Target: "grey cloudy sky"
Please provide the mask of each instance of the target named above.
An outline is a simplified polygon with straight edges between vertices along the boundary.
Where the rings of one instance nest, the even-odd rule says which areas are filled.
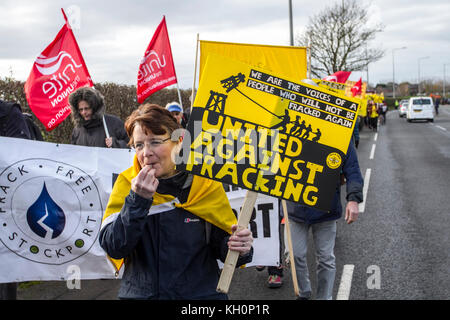
[[[15,79],[26,80],[36,57],[54,38],[64,22],[60,8],[64,8],[67,12],[71,6],[79,11],[74,29],[74,33],[92,78],[96,82],[111,82],[135,85],[139,63],[157,26],[165,14],[167,23],[174,61],[180,88],[192,88],[197,32],[202,40],[278,45],[289,45],[289,31],[288,0],[159,0],[101,1],[51,0],[0,0],[0,78],[8,76],[11,70]],[[447,64],[447,79],[450,74],[450,2],[446,0],[361,0],[370,6],[371,19],[367,23],[380,22],[385,25],[384,31],[378,35],[371,45],[380,47],[385,50],[385,57],[378,62],[369,65],[369,80],[371,84],[392,81],[392,49],[406,46],[407,49],[395,51],[395,82],[417,82],[420,57],[430,57],[420,60],[420,79],[443,80],[444,64]],[[308,23],[308,17],[319,12],[338,0],[293,0],[293,13],[294,35],[300,33]],[[366,80],[366,72],[353,72],[349,80],[357,80],[361,76]]]

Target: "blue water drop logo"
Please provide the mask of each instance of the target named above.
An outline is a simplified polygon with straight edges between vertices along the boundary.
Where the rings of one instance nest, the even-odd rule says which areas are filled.
[[[27,211],[27,222],[33,232],[45,239],[53,239],[58,237],[64,229],[66,220],[64,212],[51,197],[48,192],[44,181],[44,184],[41,193],[36,201],[31,205]]]

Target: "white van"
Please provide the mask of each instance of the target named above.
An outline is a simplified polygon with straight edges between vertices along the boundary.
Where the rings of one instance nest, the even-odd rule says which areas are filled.
[[[434,107],[432,99],[429,97],[410,97],[406,115],[407,121],[410,122],[413,120],[426,120],[432,122],[434,121]]]

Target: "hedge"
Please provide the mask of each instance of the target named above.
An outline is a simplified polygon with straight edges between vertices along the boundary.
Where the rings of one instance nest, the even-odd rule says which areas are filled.
[[[70,143],[70,139],[73,128],[73,124],[69,115],[58,127],[48,133],[44,127],[32,112],[27,102],[24,90],[24,82],[15,80],[11,78],[0,79],[0,99],[7,101],[11,101],[18,102],[21,106],[23,112],[32,114],[33,119],[40,129],[45,141],[59,143]],[[106,112],[117,116],[125,121],[127,117],[138,105],[136,97],[136,86],[132,85],[121,85],[107,82],[105,83],[94,83],[95,88],[101,92],[105,98]],[[145,102],[157,104],[164,107],[168,102],[178,101],[178,95],[176,87],[171,89],[163,89],[148,97]],[[191,89],[187,90],[180,89],[180,92],[184,109],[189,109],[190,103]]]

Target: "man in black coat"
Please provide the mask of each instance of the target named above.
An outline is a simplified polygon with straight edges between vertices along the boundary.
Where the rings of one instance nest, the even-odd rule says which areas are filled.
[[[30,139],[30,132],[25,119],[22,113],[20,105],[16,103],[12,102],[6,102],[0,99],[0,136],[22,138],[26,139]]]
[[[17,138],[30,139],[30,133],[25,119],[22,113],[20,105],[16,103],[12,102],[6,102],[0,99],[0,136]],[[13,282],[14,283],[8,283],[0,284],[0,300],[15,300],[17,297],[17,283]]]
[[[70,95],[69,100],[72,111],[72,120],[75,126],[72,133],[71,143],[77,145],[114,148],[126,148],[129,140],[128,136],[125,130],[123,121],[116,116],[105,114],[105,108],[103,96],[95,89],[88,87],[80,88]],[[106,136],[108,131],[109,137]]]

